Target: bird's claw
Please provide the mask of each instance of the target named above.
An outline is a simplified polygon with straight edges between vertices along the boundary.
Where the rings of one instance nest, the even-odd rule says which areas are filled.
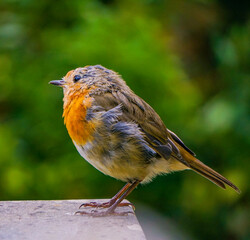
[[[79,209],[83,207],[87,207],[102,208],[107,208],[111,207],[113,203],[109,201],[109,202],[100,203],[94,202],[84,203],[80,205]],[[118,206],[118,207],[131,206],[133,210],[135,210],[135,206],[131,203],[126,202],[124,203],[120,203]]]
[[[84,215],[94,217],[98,217],[115,216],[126,216],[131,213],[132,214],[133,214],[135,213],[130,211],[122,212],[108,212],[110,211],[99,212],[95,210],[90,212],[83,211],[79,211],[75,212],[75,215]]]

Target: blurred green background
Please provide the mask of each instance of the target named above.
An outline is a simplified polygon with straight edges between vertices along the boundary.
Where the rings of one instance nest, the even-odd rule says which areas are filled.
[[[249,65],[250,61],[250,26],[248,1],[216,0],[165,1],[161,0],[80,0],[68,1],[2,0],[0,4],[0,172],[0,200],[98,198],[110,198],[122,187],[123,183],[103,175],[82,159],[75,149],[68,135],[62,119],[62,89],[48,85],[49,80],[62,78],[69,70],[87,65],[100,64],[119,72],[134,91],[148,102],[160,115],[168,128],[176,132],[201,160],[234,182],[243,192],[239,195],[230,189],[223,191],[205,179],[190,171],[158,177],[150,184],[138,187],[128,199],[135,203],[147,205],[169,218],[194,239],[249,239],[249,181],[250,127],[249,123],[250,83]]]

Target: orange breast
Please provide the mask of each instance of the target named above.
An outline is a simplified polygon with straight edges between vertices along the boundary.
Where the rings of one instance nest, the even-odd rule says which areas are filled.
[[[94,123],[86,120],[86,115],[88,108],[90,108],[92,103],[92,99],[90,97],[86,98],[86,94],[89,92],[85,91],[80,94],[75,94],[71,96],[66,106],[64,106],[64,113],[63,111],[64,122],[71,138],[76,144],[80,145],[84,145],[87,141],[91,141],[92,139],[92,135],[95,128]]]

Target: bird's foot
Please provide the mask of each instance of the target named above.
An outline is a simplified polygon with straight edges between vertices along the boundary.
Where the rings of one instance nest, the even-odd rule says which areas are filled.
[[[79,209],[83,207],[87,207],[102,208],[108,208],[112,206],[115,202],[116,201],[112,201],[112,198],[111,200],[107,202],[101,203],[94,202],[84,203],[80,205]],[[121,202],[123,203],[119,203],[118,207],[130,206],[134,209],[132,210],[135,210],[135,208],[133,204],[132,203],[124,202],[126,203]]]
[[[129,214],[134,214],[134,212],[132,211],[119,212],[109,211],[111,209],[106,210],[108,211],[104,211],[100,212],[96,210],[90,211],[92,212],[83,211],[79,211],[75,212],[75,215],[84,215],[94,217],[99,217],[116,216],[127,216]]]

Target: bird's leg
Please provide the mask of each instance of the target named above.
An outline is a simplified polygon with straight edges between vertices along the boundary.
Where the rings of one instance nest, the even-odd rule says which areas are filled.
[[[107,208],[113,205],[120,196],[131,186],[131,183],[127,183],[115,196],[110,199],[110,201],[102,203],[92,202],[87,203],[83,203],[79,208],[84,207],[90,207],[101,208],[99,207],[103,208]],[[130,203],[120,203],[119,206],[127,206],[131,205],[134,206]]]
[[[127,197],[125,196],[128,196],[138,185],[141,181],[137,180],[135,181],[131,184],[131,185],[127,190],[127,191],[123,193],[113,205],[108,208],[108,210],[103,214],[109,215],[107,214],[112,214],[116,208],[116,207],[120,205],[121,201]]]
[[[141,181],[137,180],[128,186],[127,187],[127,183],[125,186],[117,195],[120,193],[120,195],[117,199],[107,210],[108,211],[102,212],[93,212],[89,213],[84,211],[77,211],[76,214],[85,215],[89,215],[95,217],[101,217],[106,216],[111,214],[118,215],[125,215],[132,212],[113,213],[115,212],[113,211],[117,208],[116,207],[120,206],[121,201],[125,199],[137,186]],[[123,189],[126,187],[126,190]],[[124,190],[123,192],[121,191]]]

